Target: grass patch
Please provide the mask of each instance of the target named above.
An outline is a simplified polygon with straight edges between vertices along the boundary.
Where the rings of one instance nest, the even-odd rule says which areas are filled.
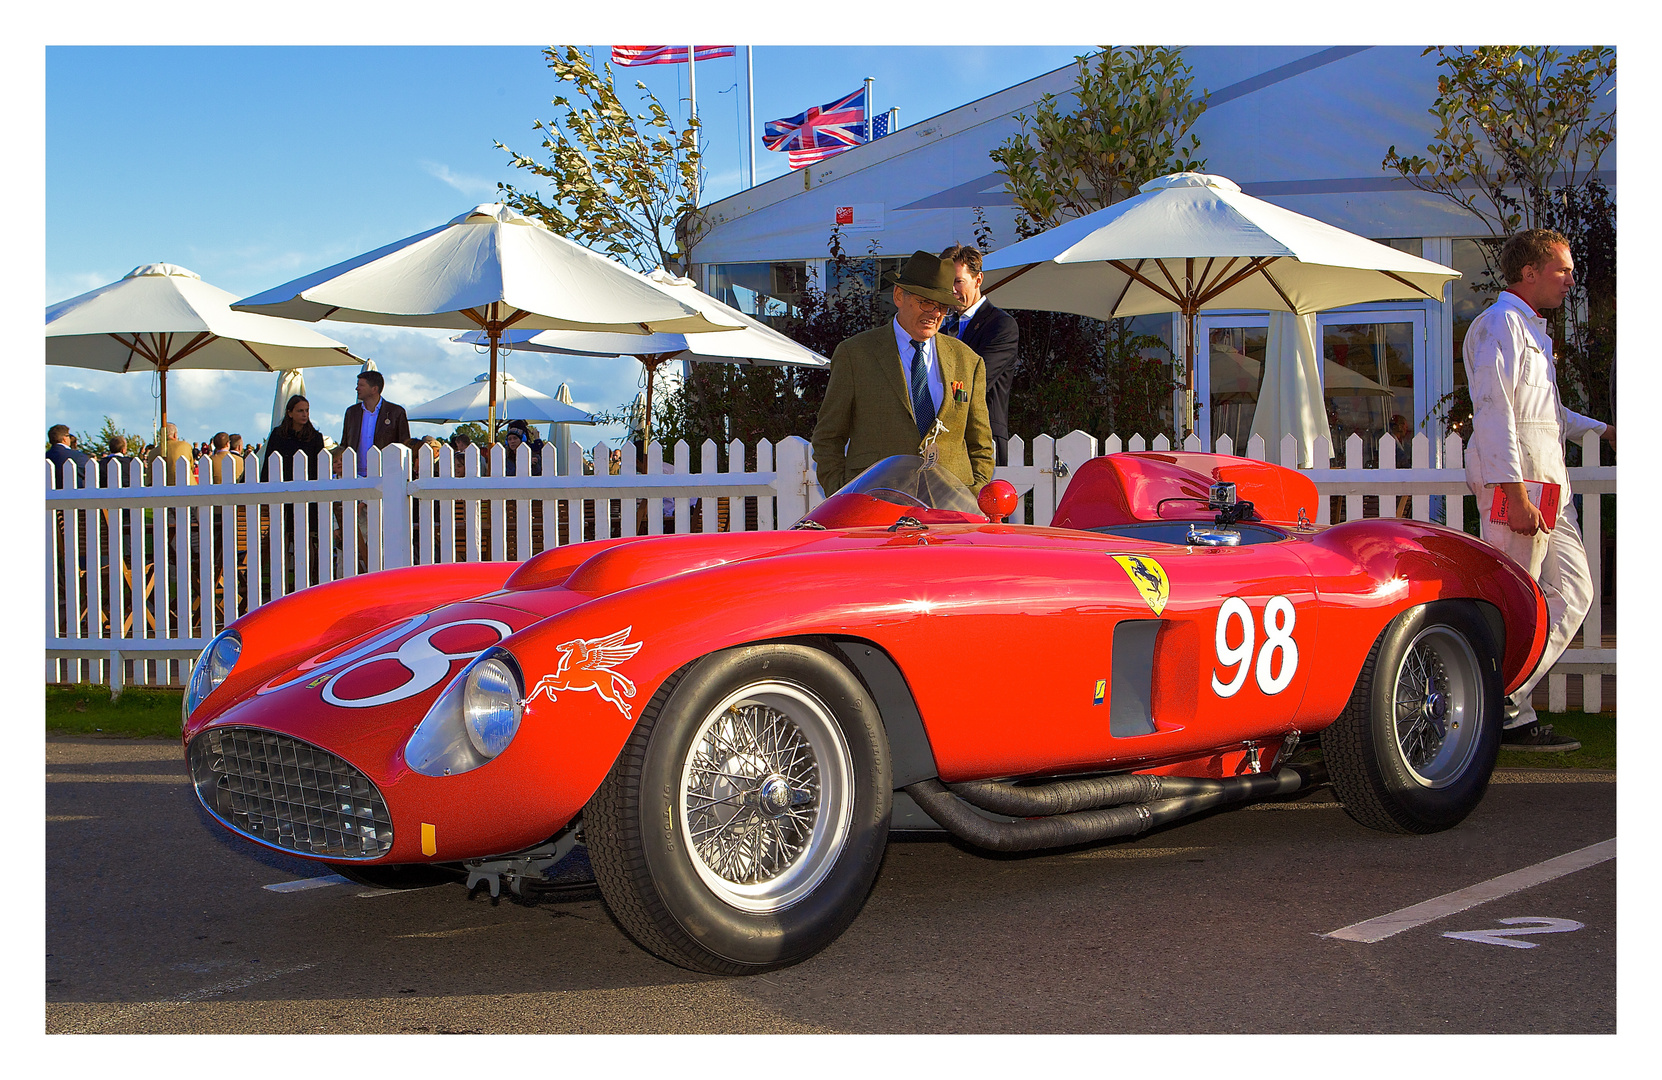
[[[112,703],[108,686],[79,684],[72,686],[47,686],[45,692],[47,733],[70,735],[98,735],[110,737],[178,739],[181,735],[182,689],[128,687],[118,699]]]
[[[1567,753],[1550,753],[1501,750],[1497,768],[1616,769],[1616,718],[1614,713],[1589,714],[1582,712],[1549,713],[1541,710],[1538,715],[1541,722],[1551,724],[1556,733],[1570,736],[1582,742],[1581,749]]]

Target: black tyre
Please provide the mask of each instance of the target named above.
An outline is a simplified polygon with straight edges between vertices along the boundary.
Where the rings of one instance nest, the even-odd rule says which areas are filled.
[[[465,880],[465,874],[455,867],[441,864],[414,864],[372,865],[335,863],[330,865],[335,872],[358,884],[385,889],[416,889],[451,883],[459,883]]]
[[[1500,651],[1474,604],[1461,601],[1440,601],[1403,612],[1386,627],[1372,648],[1343,715],[1321,733],[1321,745],[1335,792],[1351,816],[1366,827],[1401,833],[1427,833],[1449,828],[1463,820],[1483,797],[1498,754],[1503,702],[1499,670]]]
[[[600,893],[622,927],[648,950],[687,969],[720,974],[758,973],[802,961],[835,940],[855,918],[872,887],[886,844],[891,803],[891,772],[886,737],[874,704],[857,679],[826,653],[800,645],[783,643],[742,647],[705,657],[673,677],[653,696],[613,768],[585,809],[585,836]]]

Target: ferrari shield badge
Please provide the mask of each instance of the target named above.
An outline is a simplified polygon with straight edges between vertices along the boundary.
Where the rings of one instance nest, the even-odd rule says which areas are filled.
[[[1154,559],[1137,555],[1113,555],[1113,559],[1122,567],[1142,597],[1156,616],[1161,615],[1169,597],[1169,580],[1163,567]]]
[[[555,672],[542,678],[527,696],[526,702],[545,694],[551,703],[557,700],[557,691],[593,691],[618,709],[626,719],[632,718],[632,707],[624,698],[634,698],[637,689],[632,681],[614,670],[614,666],[634,656],[642,643],[627,641],[633,629],[629,626],[609,635],[594,639],[577,639],[557,645],[560,656]]]

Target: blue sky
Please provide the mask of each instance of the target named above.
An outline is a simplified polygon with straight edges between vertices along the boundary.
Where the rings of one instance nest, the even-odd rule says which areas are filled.
[[[511,167],[493,139],[528,154],[539,148],[531,122],[557,114],[550,102],[558,86],[538,47],[311,46],[307,47],[61,46],[45,52],[45,303],[54,303],[113,281],[144,262],[173,262],[242,297],[448,220],[478,203],[495,200],[496,183],[536,181]],[[754,49],[755,125],[840,97],[873,76],[875,110],[897,106],[904,126],[1068,63],[1089,45],[1008,47],[764,46]],[[487,359],[433,331],[328,323],[317,328],[378,361],[392,400],[414,405],[469,381],[487,366]],[[224,429],[261,439],[269,428],[274,377],[255,373],[186,371],[168,378],[169,415],[189,440]],[[154,421],[154,376],[46,368],[43,425],[58,422],[92,432],[108,413],[126,430],[147,430]],[[696,89],[706,137],[707,202],[740,188],[742,58],[699,63]],[[583,407],[610,409],[635,396],[640,368],[631,361],[579,360],[520,354],[510,364],[516,377],[551,394],[563,379]],[[315,423],[337,437],[356,369],[318,368],[306,374]],[[638,77],[679,117],[684,116],[685,66],[617,69],[628,100]],[[757,147],[757,172],[762,181],[787,172],[785,156]]]

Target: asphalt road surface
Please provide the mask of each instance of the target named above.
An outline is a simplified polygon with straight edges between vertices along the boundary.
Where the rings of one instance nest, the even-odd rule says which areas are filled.
[[[45,1025],[46,1032],[297,1032],[1404,1033],[1611,1032],[1616,1031],[1616,789],[1614,773],[1500,772],[1480,808],[1459,828],[1427,837],[1384,836],[1355,824],[1322,788],[1293,801],[1214,813],[1135,840],[1052,854],[991,858],[942,839],[893,842],[871,898],[848,932],[823,953],[793,968],[742,980],[687,973],[640,950],[612,921],[595,893],[530,906],[469,895],[460,884],[396,893],[341,883],[315,864],[256,848],[216,827],[195,802],[176,743],[53,738],[47,741],[47,871]]]

